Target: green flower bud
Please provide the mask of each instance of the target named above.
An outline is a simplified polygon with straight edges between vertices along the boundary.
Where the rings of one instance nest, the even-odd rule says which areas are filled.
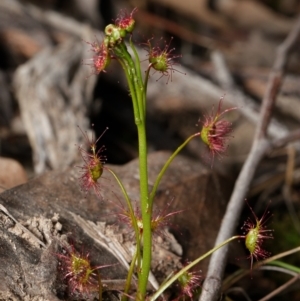
[[[120,43],[121,42],[123,38],[126,34],[124,36],[124,30],[120,28],[115,25],[111,24],[108,24],[105,29],[105,33],[109,38],[109,45],[110,47],[114,47],[115,45]]]
[[[273,238],[272,234],[273,230],[267,229],[265,225],[270,216],[267,218],[268,213],[266,208],[266,210],[261,218],[262,219],[258,219],[251,207],[249,206],[252,213],[255,219],[255,222],[249,218],[247,220],[244,224],[242,228],[245,232],[245,245],[248,250],[250,254],[249,257],[251,260],[251,270],[253,265],[253,259],[259,260],[260,259],[264,259],[269,256],[269,252],[265,251],[262,247],[264,240],[267,239]]]

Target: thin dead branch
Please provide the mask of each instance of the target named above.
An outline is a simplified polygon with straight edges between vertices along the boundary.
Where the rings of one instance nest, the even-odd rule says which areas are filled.
[[[19,66],[14,75],[14,92],[19,104],[24,125],[33,151],[34,169],[37,174],[41,173],[48,169],[64,168],[74,163],[78,155],[74,145],[80,144],[81,136],[76,129],[76,125],[80,125],[84,129],[88,127],[87,113],[96,81],[96,77],[91,77],[87,80],[90,71],[88,66],[81,66],[81,61],[85,59],[89,46],[80,40],[90,40],[97,32],[71,19],[54,12],[46,12],[31,5],[25,6],[15,2],[16,6],[20,11],[24,11],[31,21],[43,24],[47,28],[56,28],[60,33],[65,32],[65,37],[61,43],[55,46],[49,45],[23,64]]]
[[[259,300],[260,301],[265,301],[269,300],[280,293],[286,289],[294,283],[300,279],[300,274],[298,274],[292,278],[284,284],[279,287],[273,291],[269,294]]]
[[[245,197],[250,185],[257,167],[264,155],[270,144],[266,134],[272,114],[272,110],[281,84],[288,53],[289,53],[296,42],[300,32],[300,16],[299,16],[292,30],[285,40],[278,48],[273,68],[269,77],[268,84],[263,100],[260,116],[251,150],[245,162],[237,180],[231,197],[224,216],[216,242],[218,244],[233,235],[238,220],[242,209]],[[199,300],[202,301],[210,301],[217,300],[220,293],[222,280],[228,253],[228,245],[213,254],[210,262],[206,279],[203,285],[202,293]]]
[[[288,144],[294,142],[298,140],[300,140],[300,130],[298,129],[289,133],[289,134],[282,138],[276,139],[276,140],[274,139],[271,144],[269,149],[268,152],[270,152],[274,149],[283,147]]]
[[[241,279],[247,275],[251,274],[251,270],[240,270],[233,274],[227,278],[228,279],[224,281],[222,285],[222,291],[227,291],[230,287],[236,283]],[[261,268],[262,266],[271,262],[299,252],[300,252],[300,248],[299,246],[295,248],[279,254],[277,254],[262,261],[254,263],[253,270]]]
[[[232,75],[225,61],[223,54],[220,51],[216,50],[212,52],[211,57],[213,63],[216,70],[215,73],[216,78],[220,85],[226,92],[228,99],[231,99],[235,106],[238,106],[241,110],[242,114],[254,123],[257,124],[259,117],[259,107],[256,103],[254,99],[247,95],[236,85]],[[271,119],[267,132],[272,138],[276,138],[285,137],[289,132],[287,127],[274,118]]]
[[[296,151],[294,147],[290,145],[287,149],[287,161],[285,178],[285,182],[282,188],[282,192],[284,200],[292,221],[295,228],[299,235],[300,233],[300,224],[298,215],[293,203],[292,198],[292,188],[294,176],[295,169],[295,165]]]

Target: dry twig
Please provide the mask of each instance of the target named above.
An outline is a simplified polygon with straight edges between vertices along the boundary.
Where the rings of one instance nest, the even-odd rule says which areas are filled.
[[[294,27],[282,44],[278,47],[275,61],[268,82],[267,88],[263,100],[259,120],[251,150],[245,162],[237,180],[220,228],[218,236],[216,240],[216,245],[233,235],[235,228],[241,212],[246,194],[248,190],[256,169],[259,163],[263,157],[270,144],[266,134],[270,121],[276,97],[280,87],[283,77],[285,64],[287,60],[287,55],[296,42],[300,32],[300,16],[299,16]],[[202,301],[209,301],[216,300],[220,293],[222,279],[226,263],[228,252],[228,245],[213,254],[210,262],[206,279],[203,285],[202,293],[199,300]]]
[[[228,96],[228,99],[234,100],[234,105],[240,107],[242,114],[255,124],[257,124],[259,117],[259,106],[252,97],[246,94],[236,85],[232,75],[226,64],[224,57],[220,51],[216,50],[212,52],[211,57],[213,63],[216,70],[215,73],[217,80]],[[277,139],[284,137],[290,132],[287,127],[274,118],[273,117],[268,128],[268,133],[272,138]]]
[[[269,300],[280,293],[284,290],[286,289],[294,283],[300,279],[300,274],[298,274],[296,275],[284,284],[279,287],[273,291],[272,292],[261,299],[258,301],[265,301]]]
[[[279,148],[280,148],[286,145],[291,142],[293,142],[299,140],[300,140],[300,129],[298,129],[291,132],[283,138],[275,139],[271,142],[270,149],[267,151],[270,152],[274,149]]]
[[[258,269],[262,266],[271,262],[299,252],[300,252],[300,246],[299,246],[295,248],[279,254],[277,254],[262,261],[254,263],[253,270]],[[251,270],[238,270],[236,273],[231,275],[223,282],[222,287],[222,291],[226,291],[234,284],[247,275],[251,273]]]

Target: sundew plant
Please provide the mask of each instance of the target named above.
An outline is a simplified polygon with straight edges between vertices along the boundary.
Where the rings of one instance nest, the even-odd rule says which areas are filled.
[[[226,113],[237,108],[222,110],[223,97],[221,96],[217,109],[198,121],[198,131],[190,136],[179,146],[165,163],[158,175],[152,189],[149,191],[148,180],[147,149],[146,114],[147,96],[147,85],[151,71],[158,73],[159,77],[165,77],[168,84],[172,84],[172,76],[175,71],[174,65],[180,56],[175,54],[169,42],[165,42],[162,48],[150,38],[145,44],[148,49],[147,57],[149,62],[146,70],[141,70],[141,60],[132,40],[132,33],[135,27],[134,14],[138,12],[135,8],[130,14],[123,10],[116,19],[114,23],[106,26],[102,42],[88,42],[93,52],[93,56],[89,62],[95,75],[105,72],[113,59],[121,65],[128,84],[134,115],[134,122],[136,126],[138,138],[140,195],[138,211],[133,208],[133,202],[129,197],[119,177],[109,167],[105,166],[106,158],[103,154],[103,147],[97,149],[96,145],[100,137],[91,141],[86,135],[91,150],[87,151],[79,147],[83,161],[81,172],[80,183],[85,190],[93,189],[98,197],[101,198],[101,177],[104,172],[110,172],[118,183],[123,193],[127,206],[123,213],[125,222],[134,230],[136,245],[136,250],[131,262],[125,287],[122,293],[123,299],[132,298],[139,300],[156,300],[175,280],[181,288],[181,297],[192,298],[194,292],[200,285],[201,278],[199,274],[190,270],[195,265],[218,249],[235,239],[245,239],[246,248],[250,251],[251,267],[254,259],[265,258],[267,254],[262,247],[263,240],[272,236],[265,228],[264,222],[255,217],[255,222],[248,221],[244,227],[245,235],[233,236],[187,265],[181,271],[174,271],[173,275],[164,281],[157,291],[151,294],[147,293],[147,286],[152,257],[152,251],[153,233],[166,224],[166,219],[173,213],[165,213],[159,216],[153,213],[153,204],[158,186],[166,170],[180,151],[193,139],[199,139],[206,145],[210,158],[211,168],[216,157],[222,155],[226,150],[228,141],[231,137],[232,125],[226,118]],[[64,277],[71,280],[71,292],[87,292],[90,287],[95,287],[100,267],[91,267],[88,255],[82,255],[72,249],[64,255],[59,258],[66,263],[67,269]],[[137,290],[133,297],[128,294],[133,274],[138,278]],[[101,280],[97,284],[101,287]]]

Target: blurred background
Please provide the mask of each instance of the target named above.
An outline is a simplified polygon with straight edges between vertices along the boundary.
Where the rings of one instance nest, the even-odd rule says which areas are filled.
[[[93,69],[83,65],[86,80],[79,79],[81,87],[75,93],[86,93],[75,104],[67,100],[75,94],[72,84],[83,59],[83,64],[89,64],[93,54],[89,45],[83,41],[91,42],[102,39],[101,32],[107,23],[111,23],[122,9],[130,13],[135,6],[139,12],[134,14],[137,27],[133,38],[142,49],[146,48],[143,44],[151,37],[163,46],[173,38],[170,49],[174,47],[174,55],[183,55],[176,60],[175,71],[172,77],[174,84],[162,77],[156,85],[149,86],[149,149],[173,149],[179,142],[197,129],[195,125],[200,117],[210,112],[221,96],[225,95],[225,106],[239,106],[243,117],[233,113],[231,118],[235,123],[235,136],[226,156],[219,165],[229,164],[231,168],[239,168],[249,150],[255,120],[264,91],[266,82],[276,54],[276,48],[289,32],[300,7],[299,1],[238,1],[230,0],[200,1],[188,0],[184,2],[175,0],[151,1],[99,1],[95,0],[81,1],[14,1],[3,0],[0,5],[0,86],[0,121],[1,155],[16,158],[28,167],[32,166],[37,173],[70,164],[76,158],[74,153],[68,153],[60,160],[52,148],[66,148],[74,142],[78,142],[78,135],[68,132],[60,136],[63,127],[72,127],[76,124],[87,130],[93,122],[99,135],[107,125],[110,129],[109,135],[105,135],[102,140],[110,150],[109,163],[126,163],[137,156],[135,144],[136,138],[135,129],[132,123],[131,106],[124,80],[119,75],[120,67],[113,61],[107,73],[96,77],[91,75]],[[299,51],[294,51],[289,60],[286,79],[278,98],[275,114],[277,123],[272,129],[271,135],[277,137],[299,125],[300,111],[295,109],[299,104]],[[39,86],[46,92],[50,84],[54,90],[60,90],[59,96],[67,99],[59,101],[45,95],[41,98],[41,91],[23,90],[20,77],[26,77],[33,87]],[[60,49],[72,39],[83,48],[74,53],[67,47],[60,55],[75,56],[62,66],[53,58],[55,50]],[[49,117],[49,105],[54,112],[57,105],[70,111],[81,110],[80,120],[74,121],[67,120],[66,113]],[[187,151],[191,156],[201,158],[201,143],[190,147]],[[61,83],[52,83],[58,75],[69,77],[63,87]],[[32,115],[48,118],[48,126],[42,121],[33,121]],[[233,99],[236,92],[243,93],[244,100]],[[38,140],[48,149],[45,153],[36,145]],[[20,67],[27,65],[26,74],[20,75]],[[42,127],[47,134],[38,133],[34,127]],[[152,84],[159,78],[160,74],[152,74]],[[57,70],[55,63],[67,70]],[[28,71],[36,73],[28,79]],[[147,59],[147,51],[143,51],[144,58]],[[37,57],[34,64],[29,61]],[[26,96],[25,91],[34,95]],[[54,62],[45,61],[47,57]],[[191,71],[185,76],[186,69]],[[181,67],[186,68],[181,74]]]

